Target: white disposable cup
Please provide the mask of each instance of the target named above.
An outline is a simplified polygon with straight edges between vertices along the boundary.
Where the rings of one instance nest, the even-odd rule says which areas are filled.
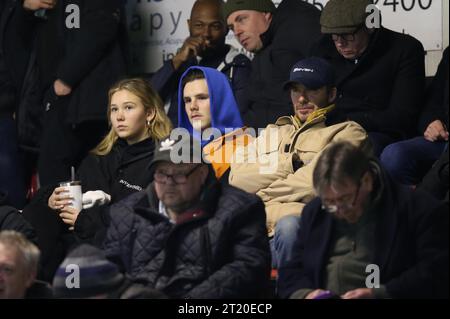
[[[63,182],[59,184],[60,187],[64,187],[67,191],[68,195],[72,198],[70,206],[80,211],[82,210],[82,191],[81,182],[79,181],[71,181],[67,182]]]

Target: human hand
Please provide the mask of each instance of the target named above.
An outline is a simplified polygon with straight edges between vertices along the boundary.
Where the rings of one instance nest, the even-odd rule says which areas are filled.
[[[59,213],[59,216],[63,221],[66,224],[73,227],[80,212],[76,208],[69,206],[64,206]]]
[[[440,120],[436,120],[431,123],[428,126],[424,133],[424,138],[429,141],[434,142],[438,140],[443,140],[448,141],[449,137],[449,133],[442,122]]]
[[[54,92],[55,92],[57,96],[65,96],[70,94],[72,90],[72,88],[64,83],[62,80],[58,79],[54,82]]]
[[[347,292],[340,297],[343,299],[371,299],[375,298],[373,289],[369,288],[360,288],[358,289],[352,290]]]
[[[28,9],[26,10],[36,11],[42,9],[53,9],[56,4],[56,1],[58,0],[24,0],[23,3],[23,8]]]
[[[203,37],[188,37],[184,42],[182,47],[175,57],[173,58],[172,62],[175,69],[176,70],[185,62],[191,58],[198,56],[209,44],[209,41],[204,39]]]
[[[94,206],[101,206],[107,204],[111,201],[111,196],[108,194],[100,190],[95,190],[97,191],[89,191],[85,193],[83,193],[82,197],[83,209],[88,209]]]
[[[48,201],[48,207],[49,207],[53,210],[59,210],[63,208],[64,206],[69,205],[72,203],[73,198],[68,194],[68,190],[64,187],[57,187],[49,198]]]

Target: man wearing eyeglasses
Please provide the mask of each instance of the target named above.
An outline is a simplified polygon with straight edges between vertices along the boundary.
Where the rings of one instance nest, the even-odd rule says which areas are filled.
[[[290,262],[279,269],[278,292],[282,298],[307,299],[314,299],[333,296],[346,299],[387,298],[448,298],[448,204],[441,203],[425,192],[413,191],[409,188],[395,183],[376,160],[372,159],[359,149],[346,142],[340,142],[332,145],[321,155],[314,170],[313,179],[314,187],[318,196],[307,205],[303,211],[300,228],[296,238],[295,253]]]
[[[325,58],[333,65],[337,75],[337,91],[336,109],[330,113],[328,120],[330,124],[350,120],[357,122],[367,131],[374,146],[374,153],[378,156],[386,145],[415,135],[416,122],[423,102],[425,79],[424,49],[421,43],[411,36],[395,32],[385,28],[381,25],[367,24],[378,19],[371,19],[380,13],[372,7],[373,0],[329,0],[321,14],[321,30],[323,34],[322,38],[312,51],[313,55]]]
[[[256,195],[247,193],[230,186],[222,186],[217,180],[211,167],[201,161],[200,143],[196,151],[195,143],[186,137],[178,141],[167,139],[162,141],[157,147],[150,168],[154,176],[154,182],[144,191],[132,195],[110,208],[110,221],[104,246],[107,255],[118,263],[130,276],[144,280],[149,287],[159,290],[171,298],[259,298],[267,291],[270,268],[270,250],[266,233],[264,205]],[[181,163],[177,160],[180,149],[182,154]]]

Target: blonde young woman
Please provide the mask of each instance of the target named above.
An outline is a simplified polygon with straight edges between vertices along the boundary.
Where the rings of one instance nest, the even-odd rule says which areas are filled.
[[[120,200],[130,194],[143,189],[153,180],[146,168],[153,155],[155,139],[157,141],[170,134],[171,125],[163,110],[160,98],[147,82],[141,79],[128,79],[121,81],[111,88],[109,92],[109,101],[108,116],[111,128],[108,134],[82,163],[78,172],[78,179],[82,181],[84,207],[86,208]],[[64,223],[71,226],[79,226],[76,222],[80,212],[70,206],[71,200],[65,192],[64,187],[57,187],[49,198],[48,205],[52,210],[57,210]],[[89,219],[87,227],[92,223]]]
[[[142,190],[151,182],[152,178],[147,168],[153,156],[155,142],[170,134],[171,124],[163,109],[163,104],[158,95],[146,81],[138,78],[121,80],[109,90],[109,99],[108,116],[111,128],[109,132],[96,148],[84,159],[77,172],[77,179],[81,181],[83,193],[83,209],[79,211],[70,206],[71,199],[63,187],[51,188],[46,194],[41,194],[41,200],[53,211],[51,215],[60,217],[60,229],[67,233],[68,228],[74,231],[76,238],[96,244],[100,242],[102,238],[103,221],[102,206],[110,202],[114,203],[135,192]]]

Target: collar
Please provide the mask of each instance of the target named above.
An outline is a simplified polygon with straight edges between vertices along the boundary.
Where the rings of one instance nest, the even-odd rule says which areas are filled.
[[[121,163],[127,163],[128,161],[132,161],[136,160],[137,156],[141,155],[145,157],[154,152],[155,144],[153,139],[149,137],[141,141],[134,144],[130,145],[123,139],[118,139],[116,143],[117,147],[121,155]]]
[[[325,121],[326,119],[326,115],[335,108],[335,104],[332,104],[327,107],[323,108],[320,108],[316,110],[309,115],[307,119],[304,123],[301,123],[297,116],[292,116],[294,124],[298,130],[299,129],[308,126],[315,123]]]
[[[228,142],[232,142],[234,147],[235,146],[239,145],[238,141],[244,141],[245,146],[246,145],[245,141],[249,142],[252,135],[247,133],[247,127],[243,127],[221,136],[207,144],[203,149],[203,153],[206,155],[212,155],[222,147]]]

